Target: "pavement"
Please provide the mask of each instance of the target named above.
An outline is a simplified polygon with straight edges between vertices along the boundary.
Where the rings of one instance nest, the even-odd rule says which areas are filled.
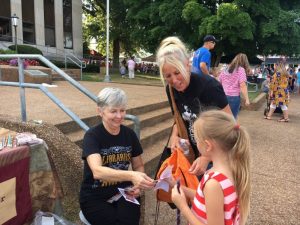
[[[289,114],[290,122],[286,123],[280,123],[276,121],[281,117],[275,114],[272,120],[267,120],[263,119],[263,115],[264,105],[257,111],[240,111],[239,123],[246,127],[251,137],[251,182],[252,186],[251,197],[251,211],[248,224],[259,225],[296,225],[300,224],[300,147],[300,96],[292,94],[289,109]],[[163,87],[130,85],[131,84],[103,83],[81,82],[85,87],[95,94],[104,87],[109,86],[120,87],[127,93],[129,101],[128,105],[128,109],[163,101],[167,99]],[[59,108],[40,91],[28,89],[26,95],[27,116],[29,120],[42,120],[49,123],[55,124],[71,120]],[[57,88],[51,88],[52,93],[61,99],[63,103],[78,115],[83,118],[95,115],[95,103],[65,82],[56,82]],[[7,114],[11,116],[20,117],[19,88],[4,87],[0,86],[0,114]],[[146,191],[145,220],[145,224],[154,224],[155,206],[156,202],[154,193],[150,191]],[[171,224],[175,224],[175,211],[169,209],[166,204],[161,203],[160,213],[158,223],[166,225]]]

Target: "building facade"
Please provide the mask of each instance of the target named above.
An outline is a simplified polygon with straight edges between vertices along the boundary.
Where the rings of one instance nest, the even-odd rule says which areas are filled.
[[[82,4],[81,0],[1,0],[0,15],[0,46],[8,46],[14,44],[16,35],[17,33],[17,43],[31,45],[41,50],[44,55],[61,57],[66,53],[72,53],[77,56],[82,57]],[[18,25],[14,28],[11,18],[15,14],[18,18]]]

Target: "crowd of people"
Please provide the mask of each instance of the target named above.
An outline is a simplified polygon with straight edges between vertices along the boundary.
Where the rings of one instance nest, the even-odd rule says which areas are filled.
[[[144,74],[157,75],[159,74],[159,70],[157,64],[155,63],[147,63],[143,62],[139,63],[136,63],[134,57],[132,57],[127,60],[123,59],[120,64],[120,76],[121,74],[122,78],[125,78],[127,73],[129,78],[134,78],[134,73],[136,72]]]
[[[174,122],[169,144],[172,151],[181,147],[182,134],[186,133],[185,142],[192,150],[185,155],[191,164],[189,172],[197,176],[200,181],[198,188],[194,190],[177,185],[176,178],[167,179],[172,191],[172,200],[190,224],[221,224],[244,225],[249,214],[250,202],[250,138],[245,128],[239,124],[237,118],[240,108],[241,97],[240,92],[244,96],[245,104],[250,105],[247,87],[247,77],[252,74],[247,56],[243,53],[237,54],[230,64],[226,66],[215,76],[211,76],[210,63],[210,50],[214,48],[218,40],[213,35],[206,35],[203,41],[203,46],[197,50],[191,63],[185,44],[178,37],[166,37],[159,45],[156,56],[157,70],[161,76],[174,118]],[[116,225],[139,224],[140,212],[140,206],[134,203],[134,199],[138,200],[143,190],[152,190],[157,182],[145,173],[142,158],[143,149],[134,131],[122,124],[126,113],[127,98],[125,92],[118,88],[107,87],[100,91],[97,102],[98,115],[102,118],[102,123],[88,130],[84,137],[82,158],[84,162],[84,175],[80,193],[80,206],[84,216],[93,225]],[[293,81],[299,86],[300,82],[300,68],[295,78],[291,70],[287,71],[284,64],[280,63],[274,66],[272,71],[267,67],[260,71],[265,75],[261,77],[263,89],[270,95],[270,110],[264,119],[270,120],[277,106],[281,108],[283,116],[278,122],[289,122],[288,105],[290,88]],[[123,61],[120,68],[121,76],[125,75],[127,66],[129,73],[129,78],[133,78],[137,65],[132,57],[129,61]],[[180,117],[183,122],[183,127],[179,123],[175,115]],[[122,190],[126,190],[126,196],[121,196]],[[138,67],[144,72],[145,64]]]

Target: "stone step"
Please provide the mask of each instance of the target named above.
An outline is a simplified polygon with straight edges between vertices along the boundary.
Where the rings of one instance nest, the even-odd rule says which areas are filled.
[[[163,108],[159,108],[156,110],[150,111],[146,113],[144,113],[138,116],[140,123],[140,129],[151,126],[155,123],[159,123],[164,121],[172,117],[172,115],[170,107],[167,107]],[[128,126],[132,128],[133,128],[133,121],[128,120],[124,120],[124,125]]]
[[[158,163],[163,150],[167,143],[168,135],[165,136],[165,137],[160,140],[157,141],[151,145],[150,145],[146,148],[145,148],[142,156],[146,174],[147,174],[153,178],[157,169]]]
[[[144,126],[149,126],[149,123],[151,126],[151,121],[149,121],[147,114],[152,113],[155,118],[158,122],[166,118],[171,117],[171,112],[170,110],[168,101],[164,101],[162,102],[156,103],[144,106],[128,109],[127,112],[129,114],[135,115],[139,117],[141,128]],[[67,122],[54,125],[66,135],[70,133],[75,132],[82,130],[74,121],[69,121]],[[101,121],[99,117],[100,116],[93,116],[91,117],[83,118],[82,120],[90,127],[91,127],[97,124]],[[130,125],[131,128],[132,126],[132,122],[128,122],[126,119],[126,125]],[[161,117],[159,116],[161,113]],[[146,115],[141,115],[144,114]]]

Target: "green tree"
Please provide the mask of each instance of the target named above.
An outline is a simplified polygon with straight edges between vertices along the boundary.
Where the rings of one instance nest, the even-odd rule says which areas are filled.
[[[109,22],[110,24],[109,28],[110,42],[110,49],[112,49],[113,61],[113,67],[118,69],[119,65],[119,60],[120,50],[124,51],[129,55],[133,54],[136,50],[136,42],[130,38],[130,31],[132,28],[126,19],[127,9],[124,4],[123,0],[114,0],[116,1],[111,1],[109,6],[110,14]],[[87,28],[87,33],[92,37],[96,38],[98,45],[99,52],[106,55],[106,16],[106,1],[94,0],[86,0],[84,6],[84,11],[87,18],[88,23]]]
[[[300,35],[300,26],[294,22],[295,19],[300,17],[300,2],[296,0],[266,0],[262,1],[246,0],[236,0],[237,4],[245,11],[247,11],[256,25],[255,34],[256,53],[265,55],[272,54],[276,54],[292,56],[295,55],[300,55],[300,47],[299,43]]]
[[[202,39],[207,34],[214,34],[220,41],[217,45],[213,55],[215,56],[212,61],[217,64],[222,54],[231,55],[241,52],[245,53],[250,57],[259,54],[281,54],[288,55],[299,54],[300,25],[292,22],[299,17],[300,1],[296,0],[266,0],[262,1],[252,0],[233,0],[229,1],[215,0],[202,1],[198,0],[157,0],[153,1],[143,0],[124,0],[128,8],[127,17],[133,29],[130,36],[139,42],[143,48],[154,53],[160,41],[167,36],[176,35],[183,39],[190,49],[195,49],[202,45]]]

